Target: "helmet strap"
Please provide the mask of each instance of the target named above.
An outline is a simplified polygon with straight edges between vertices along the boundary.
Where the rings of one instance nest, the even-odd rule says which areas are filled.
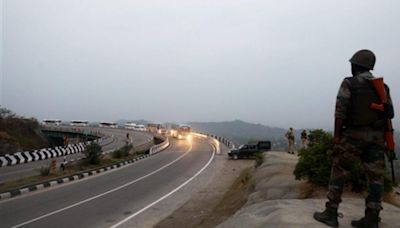
[[[351,66],[351,71],[353,76],[357,75],[361,73],[367,72],[371,71],[368,68],[358,65],[352,63]]]

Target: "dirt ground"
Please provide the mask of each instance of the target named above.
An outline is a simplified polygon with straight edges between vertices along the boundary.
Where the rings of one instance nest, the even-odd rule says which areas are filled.
[[[268,152],[265,156],[263,164],[254,171],[250,183],[254,183],[253,189],[249,195],[246,204],[240,210],[217,226],[223,228],[262,227],[279,227],[292,228],[305,227],[322,228],[327,226],[318,222],[313,219],[312,214],[316,211],[322,211],[325,205],[327,189],[313,186],[304,181],[296,181],[293,175],[293,171],[298,160],[297,156],[279,152]],[[351,220],[360,218],[364,213],[364,202],[365,193],[359,194],[346,191],[343,195],[343,202],[338,210],[346,216],[340,219],[340,227],[350,227]],[[386,194],[383,205],[384,209],[381,214],[382,221],[380,227],[400,227],[398,218],[399,210],[397,193]]]
[[[280,153],[271,153],[261,167],[255,169],[255,160],[229,160],[224,156],[217,157],[216,161],[220,167],[218,172],[209,183],[201,189],[188,201],[182,206],[157,224],[155,227],[161,228],[184,227],[215,227],[227,221],[229,226],[229,219],[240,209],[250,205],[264,202],[275,199],[291,199],[295,200],[300,199],[326,199],[327,188],[317,187],[302,181],[294,181],[293,173],[294,166],[297,161],[297,156]],[[394,193],[386,194],[384,201],[399,207],[400,203],[400,196]],[[353,193],[346,191],[343,196],[361,200],[365,195]]]
[[[246,202],[248,194],[251,190],[251,186],[247,184],[253,171],[255,162],[252,160],[230,160],[225,156],[216,157],[216,161],[221,167],[210,183],[199,191],[187,202],[182,206],[156,225],[155,227],[161,228],[184,227],[214,227],[232,215]]]

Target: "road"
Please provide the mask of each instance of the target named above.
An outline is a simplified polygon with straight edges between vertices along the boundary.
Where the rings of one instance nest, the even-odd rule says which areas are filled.
[[[196,137],[192,141],[180,140],[171,140],[171,145],[163,152],[123,168],[84,180],[71,183],[60,187],[52,188],[47,191],[38,192],[0,202],[0,216],[1,220],[0,227],[101,227],[124,226],[125,222],[132,223],[137,215],[155,205],[161,200],[172,194],[179,194],[178,188],[182,186],[209,165],[214,155],[214,149],[207,139]]]
[[[108,136],[112,136],[113,140],[112,142],[108,144],[103,146],[103,151],[105,152],[122,147],[126,142],[126,133],[130,132],[129,133],[131,137],[134,146],[145,144],[153,141],[153,137],[150,133],[144,132],[140,132],[122,129],[104,128],[83,127],[79,127],[79,129],[89,129],[93,131],[98,131]],[[39,169],[41,166],[48,165],[51,159],[47,159],[34,162],[26,163],[13,166],[0,167],[0,182],[3,181],[13,180],[25,177],[33,176],[39,174]],[[74,159],[78,159],[83,157],[83,153],[79,153],[75,154],[69,155],[67,157],[68,160]],[[56,158],[58,166],[63,161],[63,157]]]

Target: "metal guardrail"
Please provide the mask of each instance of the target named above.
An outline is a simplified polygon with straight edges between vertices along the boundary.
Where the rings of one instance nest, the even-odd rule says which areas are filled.
[[[78,133],[84,135],[88,135],[95,136],[101,138],[108,136],[98,130],[92,129],[90,127],[84,128],[80,127],[68,126],[42,126],[43,129],[51,131],[67,132],[72,133]]]
[[[193,134],[199,137],[208,138],[212,139],[211,144],[215,147],[216,151],[215,151],[217,155],[220,155],[221,153],[220,143],[224,144],[226,146],[231,149],[235,148],[234,147],[234,143],[229,140],[223,137],[218,136],[206,133],[193,132]]]
[[[164,142],[161,143],[157,145],[155,145],[150,148],[149,154],[152,155],[160,152],[167,148],[170,144],[169,139],[167,138],[165,138]]]
[[[228,148],[233,149],[235,148],[235,144],[231,141],[230,140],[223,137],[207,133],[203,133],[199,132],[198,134],[201,134],[215,139],[227,146]]]

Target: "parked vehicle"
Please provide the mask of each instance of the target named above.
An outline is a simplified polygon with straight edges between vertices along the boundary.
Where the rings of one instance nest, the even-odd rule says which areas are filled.
[[[136,126],[136,124],[131,122],[127,122],[127,124],[126,122],[124,126],[125,128],[126,129],[134,130]]]
[[[44,119],[42,122],[43,125],[52,126],[58,126],[62,124],[62,120],[58,119]]]
[[[99,125],[99,127],[106,128],[116,128],[118,127],[117,124],[118,123],[112,122],[100,122]]]
[[[135,125],[133,129],[133,130],[140,131],[147,131],[146,127],[143,125]]]
[[[228,154],[228,156],[234,159],[237,159],[245,157],[248,158],[253,156],[257,153],[268,151],[271,149],[271,142],[269,141],[259,141],[257,142],[246,144],[241,145],[239,148],[231,150]]]
[[[71,120],[70,122],[70,126],[84,126],[82,127],[86,126],[89,126],[89,121],[83,120]]]

